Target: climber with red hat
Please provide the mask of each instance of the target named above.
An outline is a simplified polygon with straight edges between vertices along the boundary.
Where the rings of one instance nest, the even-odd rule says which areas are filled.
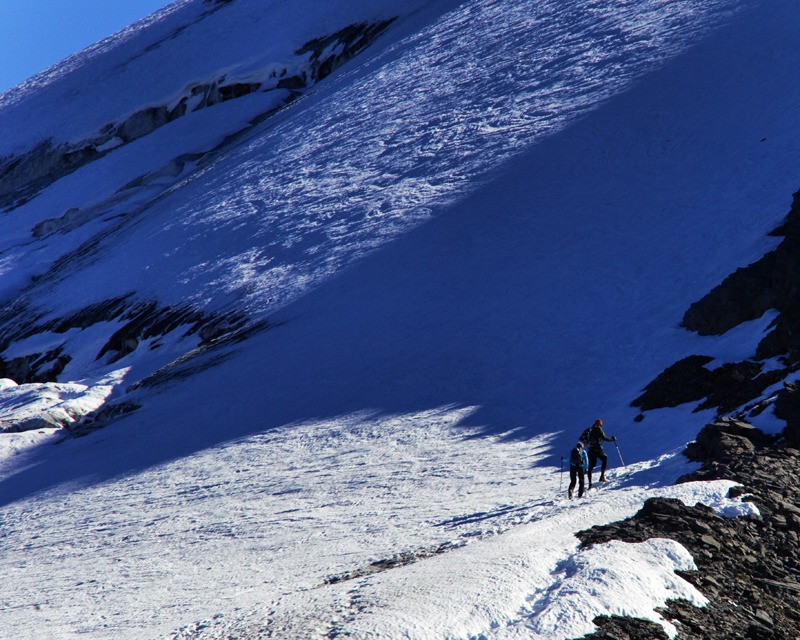
[[[598,418],[594,422],[591,426],[584,431],[580,438],[587,445],[588,463],[588,488],[592,488],[592,472],[598,460],[601,460],[601,470],[599,481],[606,482],[605,473],[607,467],[608,457],[604,451],[602,443],[606,441],[611,441],[616,442],[616,436],[608,437],[603,430],[603,420]]]

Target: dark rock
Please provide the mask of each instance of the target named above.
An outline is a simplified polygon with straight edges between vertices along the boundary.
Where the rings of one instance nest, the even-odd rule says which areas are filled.
[[[27,202],[40,190],[64,176],[74,171],[85,163],[102,155],[94,146],[83,142],[76,144],[57,144],[54,140],[48,139],[27,152],[19,155],[0,159],[0,207],[14,208]]]
[[[644,391],[632,404],[646,411],[657,408],[674,407],[689,402],[701,400],[712,391],[711,372],[703,367],[714,359],[707,356],[692,355],[680,360],[666,369],[646,387]]]
[[[774,411],[775,415],[787,422],[787,426],[784,432],[788,446],[800,446],[800,385],[794,382],[785,382],[784,387],[778,394],[775,404]]]
[[[308,78],[305,73],[301,73],[280,79],[276,85],[278,89],[286,89],[290,91],[298,91],[308,86]]]
[[[156,106],[143,109],[135,113],[122,123],[116,128],[115,135],[125,142],[131,142],[148,134],[160,127],[169,122],[169,113],[166,107],[162,106]]]
[[[54,381],[72,359],[71,357],[63,353],[63,345],[55,349],[42,353],[34,353],[5,360],[0,358],[0,378],[10,378],[21,384],[36,382],[45,382]]]
[[[704,335],[721,334],[744,322],[758,318],[771,309],[787,312],[794,318],[800,317],[797,313],[800,303],[797,294],[800,289],[800,235],[800,190],[794,194],[790,211],[781,227],[774,231],[772,235],[783,235],[784,239],[776,249],[748,267],[739,269],[701,300],[691,305],[683,319],[683,326]],[[785,339],[779,339],[774,342],[781,345],[781,354],[800,348],[800,334],[787,330]],[[764,353],[765,358],[778,353]],[[779,328],[776,322],[775,329]]]
[[[713,359],[708,356],[693,355],[685,358],[672,365],[659,374],[631,404],[645,411],[659,408],[672,407],[691,402],[705,401],[699,404],[696,410],[701,410],[717,407],[721,413],[726,413],[740,407],[760,394],[769,386],[783,379],[787,371],[779,368],[762,374],[763,364],[752,361],[725,364],[712,370],[705,368]]]
[[[615,616],[599,616],[593,621],[598,627],[598,631],[582,637],[586,640],[634,640],[646,638],[650,640],[668,640],[668,636],[660,625],[648,620]]]
[[[737,270],[700,300],[692,304],[683,317],[682,326],[703,335],[720,335],[741,324],[761,317],[771,309],[779,313],[772,323],[769,332],[758,345],[751,359],[735,363],[728,363],[712,371],[705,368],[704,356],[689,356],[669,367],[646,387],[644,393],[631,404],[645,411],[705,399],[697,409],[717,408],[719,415],[731,412],[755,400],[770,386],[785,379],[800,368],[800,190],[793,195],[791,207],[782,225],[771,233],[784,238],[777,248],[749,266]],[[763,373],[761,362],[780,357],[781,367]],[[771,403],[760,400],[750,407],[754,415],[768,407]]]
[[[725,460],[733,456],[741,456],[755,453],[757,443],[764,444],[771,440],[762,432],[746,423],[730,418],[722,418],[715,422],[707,425],[700,431],[695,441],[688,445],[685,454],[690,460]]]
[[[449,551],[463,547],[466,543],[462,541],[457,543],[445,542],[440,544],[399,553],[387,558],[377,560],[357,569],[328,577],[324,580],[323,584],[328,585],[349,581],[414,563],[422,559],[428,558],[445,553]]]
[[[306,43],[295,52],[298,55],[310,54],[311,71],[311,79],[315,82],[322,80],[343,64],[351,59],[375,40],[396,19],[392,18],[374,23],[362,23],[350,25],[326,37],[312,39]]]
[[[250,94],[256,91],[261,87],[260,83],[232,83],[219,87],[218,93],[219,91],[220,102],[239,98]]]
[[[41,322],[30,319],[32,312],[19,302],[4,309],[0,316],[0,353],[11,343],[39,333],[65,333],[73,329],[84,329],[102,323],[121,323],[120,327],[111,334],[96,356],[97,360],[105,357],[111,362],[119,360],[149,341],[152,349],[158,346],[158,338],[180,329],[184,336],[198,336],[200,345],[217,342],[246,328],[248,321],[245,315],[237,313],[222,315],[205,314],[188,307],[163,306],[155,301],[135,301],[132,296],[123,296],[90,305],[68,316]],[[9,377],[21,383],[57,381],[59,375],[72,358],[66,351],[65,344],[45,353],[36,353],[4,360],[0,357],[0,377]]]

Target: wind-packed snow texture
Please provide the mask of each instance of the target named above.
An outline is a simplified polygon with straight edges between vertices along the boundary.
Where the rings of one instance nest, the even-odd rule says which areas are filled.
[[[369,48],[269,117],[289,90],[260,91],[192,112],[132,141],[106,139],[100,156],[0,214],[0,293],[41,324],[120,297],[217,314],[243,313],[256,330],[237,343],[192,352],[199,338],[176,331],[147,339],[121,359],[95,358],[121,321],[37,333],[7,346],[4,360],[60,349],[72,356],[55,386],[23,385],[0,391],[2,425],[26,418],[22,393],[75,420],[109,400],[141,407],[81,439],[65,439],[58,428],[1,434],[0,636],[24,639],[259,638],[571,638],[590,632],[598,614],[636,615],[673,627],[653,610],[673,596],[703,606],[705,597],[673,572],[694,566],[686,550],[668,540],[580,549],[574,531],[633,515],[651,495],[705,502],[731,518],[755,515],[750,504],[725,498],[730,482],[671,484],[691,467],[679,453],[710,416],[689,406],[651,412],[639,423],[630,403],[658,372],[685,354],[706,353],[721,363],[751,353],[772,318],[765,317],[718,338],[699,338],[677,327],[685,309],[731,271],[759,257],[778,241],[765,235],[785,216],[798,179],[800,91],[799,8],[794,0],[552,0],[277,2],[184,0],[0,97],[0,157],[23,156],[45,141],[80,144],[147,107],[173,107],[195,87],[220,82],[273,82],[306,69],[300,47],[353,25],[396,18]],[[561,457],[597,416],[617,438],[626,467],[612,445],[610,483],[568,502]],[[763,415],[760,426],[775,431],[780,421]]]

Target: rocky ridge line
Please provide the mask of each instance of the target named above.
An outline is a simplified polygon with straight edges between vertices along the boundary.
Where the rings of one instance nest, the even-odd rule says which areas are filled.
[[[761,513],[759,518],[724,518],[701,504],[687,506],[677,499],[650,498],[638,513],[625,521],[595,527],[577,534],[584,546],[615,540],[638,542],[651,538],[670,538],[684,545],[695,559],[697,571],[679,573],[709,599],[707,607],[697,608],[682,600],[669,601],[659,612],[679,628],[677,640],[795,640],[800,637],[800,560],[796,551],[800,545],[800,512],[797,479],[800,475],[800,390],[790,383],[777,395],[776,414],[787,420],[787,427],[780,436],[768,436],[748,423],[729,417],[722,417],[705,426],[684,453],[691,459],[703,463],[697,472],[680,478],[679,482],[719,479],[732,479],[741,485],[732,489],[732,497],[741,496],[755,504]],[[600,616],[595,621],[599,628],[583,640],[650,640],[668,638],[661,627],[649,621],[613,616]]]

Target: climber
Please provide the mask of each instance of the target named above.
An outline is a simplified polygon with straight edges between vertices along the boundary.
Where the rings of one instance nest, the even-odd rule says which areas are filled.
[[[602,443],[605,441],[611,441],[616,442],[616,436],[608,437],[603,430],[603,423],[601,419],[596,419],[592,426],[582,434],[581,439],[585,436],[588,443],[588,488],[592,489],[592,473],[598,459],[601,461],[601,469],[599,481],[606,482],[605,474],[608,460],[608,455],[604,452]]]
[[[582,497],[584,493],[585,483],[585,473],[588,468],[588,458],[583,442],[579,441],[570,453],[570,482],[568,490],[568,496],[571,500],[576,483],[578,481],[578,498]]]

